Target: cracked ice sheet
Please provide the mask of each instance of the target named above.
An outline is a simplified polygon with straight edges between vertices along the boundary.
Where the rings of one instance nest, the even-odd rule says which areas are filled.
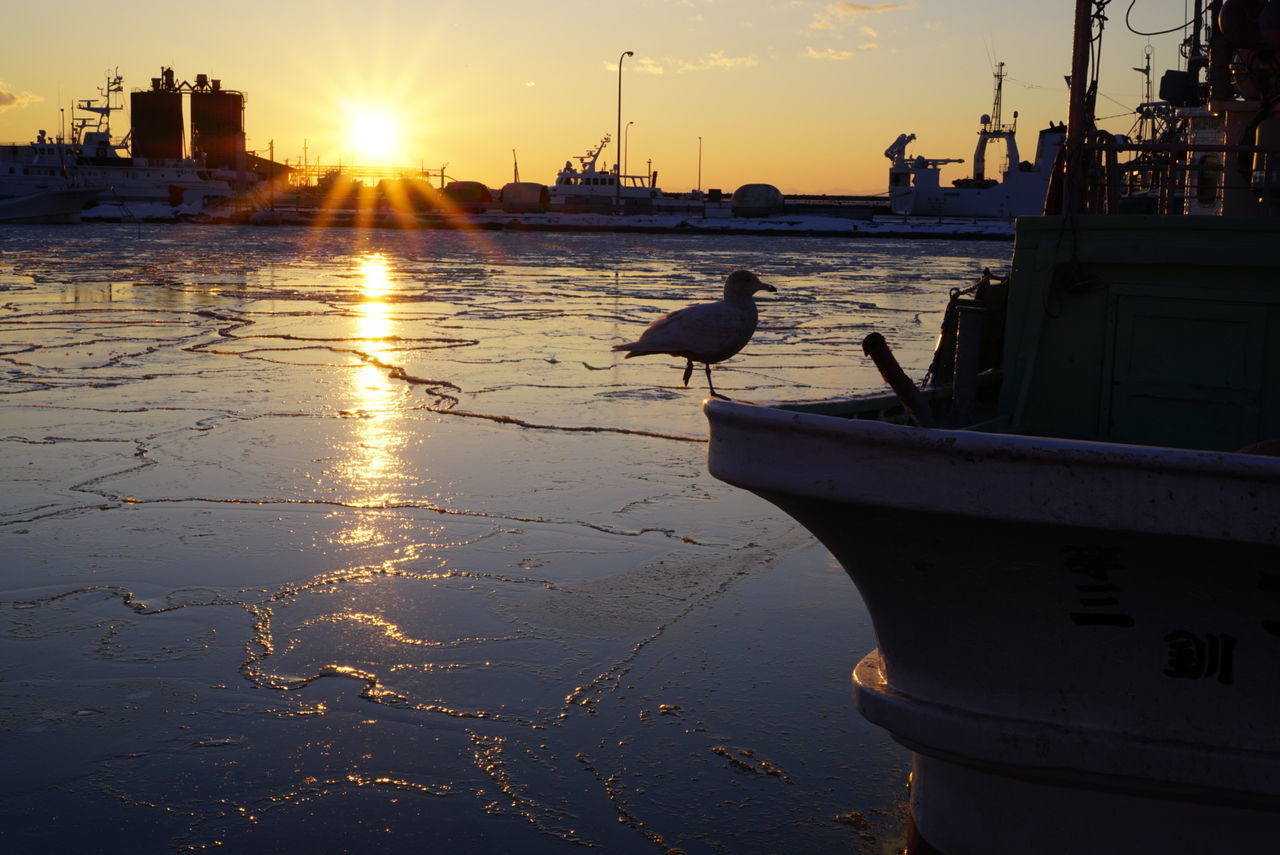
[[[0,673],[0,713],[7,732],[23,735],[9,752],[15,767],[40,770],[24,777],[24,792],[70,787],[94,805],[102,798],[179,810],[192,818],[175,825],[135,811],[112,819],[144,839],[257,841],[311,815],[292,816],[310,801],[347,804],[362,786],[386,787],[421,823],[433,816],[432,799],[453,798],[456,812],[477,811],[458,833],[518,840],[525,825],[549,841],[579,836],[624,852],[636,846],[611,823],[571,834],[584,818],[615,803],[646,813],[640,796],[600,789],[564,801],[581,788],[582,749],[592,750],[591,774],[635,766],[620,747],[601,751],[593,732],[628,734],[658,700],[628,699],[631,672],[665,646],[665,671],[707,666],[705,651],[689,659],[663,641],[667,630],[715,603],[751,570],[771,561],[769,550],[750,548],[723,555],[644,538],[621,547],[618,537],[594,531],[577,535],[396,512],[358,513],[284,509],[264,518],[258,508],[235,505],[200,511],[150,504],[50,520],[40,536],[7,534],[6,552],[38,576],[41,584],[10,593],[0,621],[0,639],[39,644]],[[690,759],[699,760],[724,730],[681,738]],[[366,808],[396,826],[405,816],[382,800]],[[654,796],[661,794],[667,767],[652,758]],[[223,796],[210,803],[194,795],[197,787]],[[15,793],[15,811],[40,807]],[[287,803],[265,823],[248,818]]]
[[[841,241],[453,234],[97,226],[0,231],[0,466],[8,489],[0,507],[0,727],[12,770],[0,793],[16,846],[73,851],[355,849],[392,853],[412,844],[495,852],[622,852],[878,851],[895,839],[906,755],[851,710],[846,674],[875,641],[853,586],[785,515],[705,474],[700,388],[679,388],[679,360],[620,360],[608,350],[666,310],[714,297],[727,270],[754,267],[781,290],[761,306],[762,327],[745,354],[716,369],[718,385],[739,398],[823,397],[880,382],[854,354],[865,332],[885,328],[912,374],[924,367],[945,291],[999,261],[1000,246],[866,241]]]

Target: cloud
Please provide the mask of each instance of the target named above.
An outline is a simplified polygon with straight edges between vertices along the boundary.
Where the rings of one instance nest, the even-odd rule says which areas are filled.
[[[835,29],[838,22],[860,16],[898,10],[914,8],[914,0],[907,2],[869,4],[850,2],[846,0],[827,4],[821,11],[814,13],[814,18],[809,25],[809,29],[826,30]],[[863,33],[874,38],[874,32],[868,33],[869,27],[863,27]]]
[[[754,66],[759,63],[758,57],[754,55],[737,57],[728,56],[722,51],[715,51],[694,59],[678,59],[667,57],[662,62],[649,57],[628,60],[624,64],[624,71],[656,75],[664,75],[669,67],[676,73],[706,71],[720,69],[732,69]],[[612,73],[618,73],[618,63],[607,63],[606,68]]]
[[[878,33],[876,30],[869,26],[864,25],[858,29],[860,34],[870,38],[878,38]]]
[[[855,51],[845,50],[837,50],[831,47],[821,51],[810,46],[806,51],[807,58],[817,60],[844,61],[853,57]],[[859,52],[865,52],[878,50],[880,45],[873,43],[865,43],[857,46],[855,50]]]
[[[634,72],[658,75],[664,74],[665,70],[663,65],[650,57],[642,57],[625,62],[624,67],[628,73]],[[617,74],[619,67],[617,63],[607,63],[606,67],[609,72]]]
[[[715,51],[693,61],[680,61],[677,70],[679,72],[702,71],[718,69],[730,69],[754,66],[758,64],[758,58],[754,55],[742,57],[726,57],[723,51]]]
[[[824,11],[839,18],[857,15],[878,13],[898,9],[911,8],[915,3],[883,3],[872,5],[850,2],[846,0],[841,0],[825,7]]]
[[[12,108],[21,108],[33,103],[38,103],[44,100],[41,96],[28,92],[16,93],[9,90],[1,80],[0,82],[0,112]]]
[[[832,48],[828,48],[823,51],[819,51],[812,47],[807,47],[807,57],[811,59],[843,61],[853,57],[852,51],[838,51]]]

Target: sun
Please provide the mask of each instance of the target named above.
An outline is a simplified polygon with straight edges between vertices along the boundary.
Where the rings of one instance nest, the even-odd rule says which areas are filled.
[[[358,107],[347,110],[347,141],[358,164],[378,166],[390,165],[399,152],[401,132],[397,120],[390,112],[376,108]]]

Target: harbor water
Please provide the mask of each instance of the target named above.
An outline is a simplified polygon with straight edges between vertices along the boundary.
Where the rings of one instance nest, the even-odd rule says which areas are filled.
[[[894,853],[904,845],[909,754],[852,708],[849,670],[876,642],[856,589],[827,553],[781,511],[706,474],[702,371],[681,387],[683,361],[662,356],[625,360],[609,346],[633,339],[663,311],[717,298],[726,273],[748,267],[779,290],[759,297],[761,326],[746,351],[715,369],[717,390],[741,400],[813,399],[880,387],[880,378],[859,347],[867,332],[882,331],[913,378],[923,375],[949,290],[1010,263],[1010,244],[960,241],[106,225],[0,228],[0,672],[0,849],[9,853],[319,852],[618,853]]]

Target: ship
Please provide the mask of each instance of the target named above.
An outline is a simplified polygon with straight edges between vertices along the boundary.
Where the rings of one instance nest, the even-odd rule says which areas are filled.
[[[130,92],[131,129],[122,139],[113,135],[111,116],[123,110],[124,80],[117,72],[108,73],[105,85],[99,88],[100,98],[76,101],[69,135],[52,135],[42,129],[30,143],[0,145],[0,197],[16,197],[70,188],[97,188],[95,216],[119,216],[133,210],[145,212],[207,211],[229,205],[236,200],[250,200],[260,178],[248,168],[253,157],[244,151],[243,93],[222,88],[221,81],[199,74],[194,84],[176,81],[172,68],[163,68],[148,89]],[[191,120],[191,148],[187,150],[183,98],[189,99]]]
[[[624,213],[646,213],[661,205],[664,193],[657,185],[657,171],[644,175],[625,175],[615,166],[614,170],[602,169],[597,165],[602,152],[611,140],[611,135],[605,134],[597,146],[576,157],[578,167],[569,159],[557,173],[555,181],[548,189],[551,210],[565,212],[599,212],[619,210]]]
[[[822,541],[858,587],[873,622],[878,644],[852,671],[856,708],[912,752],[910,801],[917,851],[992,855],[1271,851],[1280,819],[1280,440],[1280,88],[1261,4],[1197,4],[1183,47],[1186,65],[1165,75],[1160,88],[1173,124],[1157,141],[1136,141],[1097,127],[1093,101],[1098,74],[1089,49],[1101,39],[1106,0],[1076,0],[1068,117],[1062,165],[1052,176],[1043,213],[1018,218],[1011,267],[951,293],[933,363],[922,383],[908,378],[879,332],[863,342],[889,389],[850,398],[765,404],[707,400],[710,473],[776,504]]]
[[[963,162],[963,158],[929,158],[909,155],[906,148],[917,139],[915,134],[902,133],[883,153],[891,162],[888,179],[888,194],[891,213],[902,216],[963,217],[1008,219],[1042,213],[1051,174],[1065,136],[1065,124],[1052,124],[1039,132],[1034,157],[1031,161],[1022,160],[1016,140],[1018,114],[1014,111],[1012,124],[1002,122],[1003,81],[1007,75],[1004,62],[999,62],[994,70],[995,89],[992,112],[981,117],[971,177],[954,180],[950,188],[941,185],[941,166]],[[1004,149],[1000,178],[989,177],[987,168],[989,148]]]

